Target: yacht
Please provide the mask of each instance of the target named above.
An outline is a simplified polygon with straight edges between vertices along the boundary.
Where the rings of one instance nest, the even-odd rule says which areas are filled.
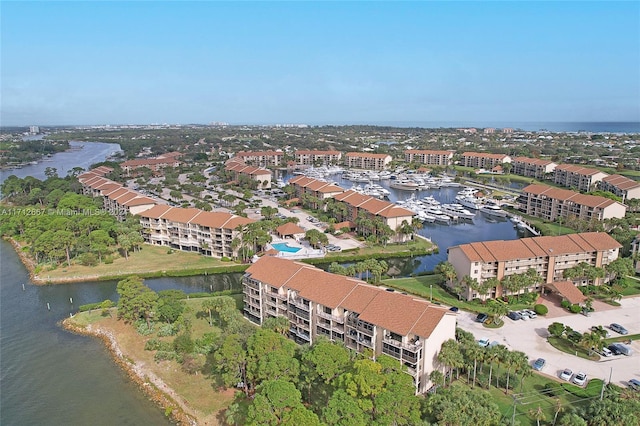
[[[406,180],[397,180],[389,184],[390,187],[395,189],[408,190],[414,191],[419,189],[419,185],[417,183]]]
[[[463,196],[458,195],[456,198],[457,203],[458,203],[464,207],[475,210],[479,210],[480,209],[482,205],[478,203],[474,197],[468,196]]]
[[[480,207],[480,211],[483,212],[488,215],[497,217],[501,217],[503,218],[507,216],[507,212],[503,210],[498,206],[494,204],[485,204]]]

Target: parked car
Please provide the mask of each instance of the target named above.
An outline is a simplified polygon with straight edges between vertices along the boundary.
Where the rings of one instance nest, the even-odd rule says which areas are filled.
[[[508,315],[507,316],[511,319],[515,321],[519,320],[522,318],[520,314],[517,312],[513,311],[509,311]]]
[[[628,333],[628,331],[624,327],[619,324],[615,323],[611,323],[613,324],[610,324],[610,329],[618,333],[623,335],[627,335]]]
[[[482,347],[486,347],[488,346],[490,342],[489,343],[489,338],[480,338],[482,339],[478,340],[478,345]]]
[[[567,368],[562,371],[559,376],[562,380],[570,381],[573,375],[572,370]]]
[[[614,354],[612,355],[621,355],[622,353],[616,344],[612,344],[606,347]]]
[[[518,313],[521,317],[522,320],[528,320],[530,319],[529,314],[524,310],[520,310],[522,311],[518,311]]]
[[[490,317],[485,313],[479,313],[477,316],[475,321],[477,322],[484,323]]]
[[[526,310],[524,311],[528,314],[529,318],[533,319],[537,318],[537,314],[532,310]]]
[[[616,351],[615,351],[610,347],[615,347],[618,353],[627,356],[631,356],[633,352],[631,346],[620,343],[614,343],[608,347],[611,350],[615,353]]]
[[[457,312],[460,310],[458,309],[460,308],[453,306],[448,309],[453,312]]]
[[[541,358],[537,358],[533,365],[533,369],[537,371],[541,371],[545,365],[546,363],[545,359]]]
[[[640,380],[633,378],[628,381],[628,386],[633,389],[637,391],[640,391]]]
[[[573,378],[572,382],[577,385],[580,386],[584,386],[587,380],[587,374],[583,372],[578,372]]]
[[[601,354],[606,357],[611,357],[613,355],[612,351],[607,348],[608,347],[603,347],[601,351]]]

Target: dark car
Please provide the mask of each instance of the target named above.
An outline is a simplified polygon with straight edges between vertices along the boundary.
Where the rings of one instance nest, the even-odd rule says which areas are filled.
[[[457,312],[460,310],[458,309],[460,308],[453,306],[448,309],[453,312]]]
[[[488,319],[488,315],[485,313],[479,313],[476,318],[476,322],[484,323]]]
[[[613,344],[612,344],[607,347],[614,355],[621,355],[622,353],[617,345]]]
[[[508,316],[511,319],[516,321],[521,319],[522,318],[520,314],[517,312],[513,311],[509,311]]]
[[[630,379],[628,382],[629,387],[635,390],[640,391],[640,380],[633,378],[635,379]]]

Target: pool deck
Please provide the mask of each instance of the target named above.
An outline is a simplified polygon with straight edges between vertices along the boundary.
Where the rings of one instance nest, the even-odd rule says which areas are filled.
[[[283,239],[274,237],[272,241],[269,245],[270,248],[274,248],[276,250],[273,246],[274,243],[277,244],[281,243],[286,244],[290,247],[301,248],[296,252],[278,251],[277,257],[289,259],[321,258],[325,256],[324,250],[316,249],[311,248],[307,243],[302,243],[293,239]]]

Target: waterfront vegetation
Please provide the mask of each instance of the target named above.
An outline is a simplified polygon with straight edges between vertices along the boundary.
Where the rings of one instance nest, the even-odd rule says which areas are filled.
[[[90,326],[113,334],[127,364],[143,368],[144,377],[157,377],[178,395],[166,408],[167,413],[184,411],[201,423],[276,425],[294,423],[310,425],[426,424],[431,423],[464,425],[508,423],[514,414],[519,425],[532,425],[542,418],[563,420],[572,416],[600,416],[608,424],[633,425],[628,421],[640,405],[637,394],[611,386],[606,387],[604,401],[596,400],[602,389],[602,381],[594,379],[584,388],[558,383],[532,371],[528,358],[522,352],[512,352],[502,345],[489,348],[479,347],[471,333],[456,329],[456,340],[446,341],[437,357],[445,368],[430,375],[435,385],[427,396],[415,396],[411,378],[398,361],[383,355],[372,361],[370,353],[356,354],[337,344],[321,339],[312,346],[298,346],[285,337],[289,327],[287,318],[270,319],[261,328],[249,323],[240,315],[241,299],[215,295],[187,299],[184,293],[172,289],[154,293],[139,278],[131,277],[118,283],[118,308],[102,308],[80,313],[65,321],[82,328]]]

